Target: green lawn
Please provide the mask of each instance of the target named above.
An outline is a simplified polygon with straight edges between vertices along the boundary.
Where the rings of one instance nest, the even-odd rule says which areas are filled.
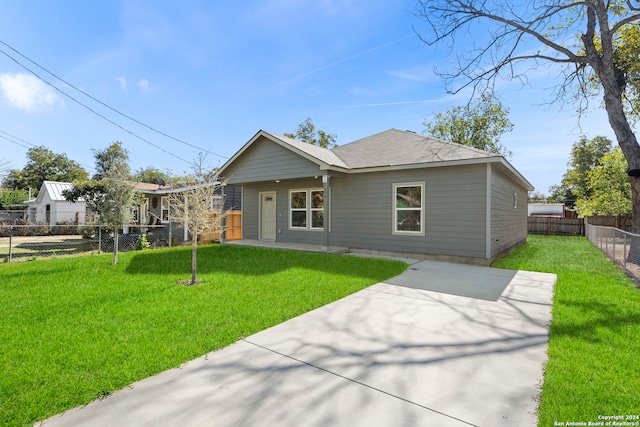
[[[404,271],[408,265],[396,261],[229,246],[204,246],[199,248],[199,277],[206,283],[194,286],[179,286],[176,281],[190,279],[190,248],[176,248],[120,254],[120,264],[111,266],[112,255],[86,256],[0,265],[0,426],[29,425],[67,409],[89,402],[136,381],[173,367],[249,335],[326,304]]]
[[[553,307],[553,317],[550,330],[549,361],[546,368],[540,408],[539,427],[553,426],[555,422],[598,422],[598,415],[640,415],[640,293],[632,282],[598,251],[586,238],[576,237],[537,236],[531,235],[525,245],[494,263],[495,267],[557,273],[558,277]]]

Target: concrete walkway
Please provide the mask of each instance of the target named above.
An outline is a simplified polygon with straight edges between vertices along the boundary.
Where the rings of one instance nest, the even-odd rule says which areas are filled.
[[[538,425],[535,413],[545,363],[555,275],[425,261],[420,261],[401,275],[242,340],[233,345],[139,382],[104,399],[50,418],[44,422],[45,426],[324,426],[498,426],[521,427]]]

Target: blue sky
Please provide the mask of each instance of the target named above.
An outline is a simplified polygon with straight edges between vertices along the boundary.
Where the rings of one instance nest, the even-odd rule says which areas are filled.
[[[29,145],[43,145],[74,160],[91,170],[94,164],[93,149],[103,149],[114,141],[122,141],[129,151],[132,170],[150,166],[180,174],[188,171],[200,149],[210,150],[209,166],[220,166],[261,129],[276,133],[292,132],[308,116],[316,126],[337,135],[339,145],[392,128],[423,132],[423,121],[435,112],[466,103],[465,94],[449,95],[433,67],[445,68],[455,58],[448,49],[425,46],[413,32],[427,29],[411,12],[415,3],[410,0],[248,0],[241,2],[214,2],[205,0],[157,1],[22,0],[18,2],[3,1],[0,17],[0,40],[38,64],[116,110],[188,144],[162,136],[111,111],[49,75],[2,44],[0,48],[63,91],[120,126],[113,125],[36,78],[5,55],[0,53],[0,137],[14,136],[19,144],[0,138],[0,158],[19,170],[24,166]],[[571,106],[542,105],[549,100],[542,89],[552,87],[557,71],[545,65],[529,73],[529,88],[514,82],[499,82],[504,105],[510,108],[514,130],[500,141],[514,153],[510,161],[537,189],[546,193],[550,185],[557,184],[565,171],[571,145],[581,134],[613,136],[604,113],[597,107],[579,122]]]

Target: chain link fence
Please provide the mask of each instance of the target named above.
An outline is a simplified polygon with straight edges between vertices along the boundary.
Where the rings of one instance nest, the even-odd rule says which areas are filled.
[[[87,254],[105,252],[114,252],[114,233],[105,226],[101,225],[26,225],[4,224],[0,223],[0,262],[11,262],[70,255]],[[124,252],[145,248],[167,247],[178,244],[179,238],[172,235],[172,229],[168,226],[130,226],[118,231],[118,250]]]
[[[599,226],[586,224],[585,233],[588,240],[598,248],[613,262],[621,268],[633,278],[636,284],[640,284],[640,234],[636,234],[628,232],[613,227]]]

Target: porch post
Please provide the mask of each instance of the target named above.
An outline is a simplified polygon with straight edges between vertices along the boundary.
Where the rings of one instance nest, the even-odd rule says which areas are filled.
[[[324,200],[323,224],[324,234],[324,247],[325,251],[328,251],[329,245],[330,223],[330,211],[331,213],[330,204],[330,175],[326,174],[322,176],[322,181],[324,186],[323,190]]]

